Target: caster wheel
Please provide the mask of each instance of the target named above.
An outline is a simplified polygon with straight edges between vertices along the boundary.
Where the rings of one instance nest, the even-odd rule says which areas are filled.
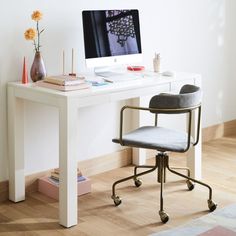
[[[208,207],[211,212],[212,212],[217,208],[217,204],[215,204],[212,200],[208,200]]]
[[[192,191],[194,188],[195,187],[193,183],[189,180],[187,180],[186,183],[189,190]]]
[[[159,213],[161,220],[163,223],[167,223],[169,219],[169,218],[168,214],[163,211],[159,211]]]
[[[142,180],[140,179],[135,179],[134,182],[136,187],[140,187],[142,184]]]
[[[112,196],[112,198],[114,202],[115,206],[117,206],[121,204],[122,202],[121,198],[118,196]]]

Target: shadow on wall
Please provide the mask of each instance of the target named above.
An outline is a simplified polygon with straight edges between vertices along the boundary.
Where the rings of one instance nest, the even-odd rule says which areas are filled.
[[[226,102],[227,105],[224,108],[224,112],[227,114],[231,114],[232,117],[229,117],[229,120],[234,118],[235,120],[236,118],[236,111],[235,107],[236,95],[235,91],[236,85],[236,72],[235,68],[236,48],[236,18],[235,14],[236,8],[236,1],[232,0],[228,0],[230,1],[226,1],[226,27],[227,25],[226,39],[225,39],[227,47],[226,49],[227,57],[226,63],[228,72],[224,78],[226,86],[226,91],[228,91]]]
[[[211,29],[218,32],[217,40],[217,44],[218,48],[223,48],[223,56],[218,58],[219,67],[222,67],[224,69],[219,72],[218,77],[221,77],[220,87],[217,88],[216,98],[215,103],[215,115],[216,113],[218,123],[223,122],[228,120],[232,120],[236,118],[236,109],[232,109],[232,107],[236,98],[235,88],[236,84],[235,58],[236,54],[236,48],[235,39],[236,41],[235,19],[236,1],[216,1],[214,6],[218,12],[218,22],[216,21],[215,25],[212,25]],[[217,68],[214,69],[217,71]]]
[[[0,166],[4,166],[6,168],[2,168],[0,172],[0,182],[7,179],[7,175],[8,175],[6,166],[7,166],[7,143],[7,115],[6,96],[6,85],[7,83],[2,81],[2,79],[0,81],[0,131],[1,129],[0,136]],[[2,75],[1,76],[0,78],[2,78]]]
[[[224,111],[228,95],[227,84],[223,77],[228,76],[227,58],[226,47],[227,49],[226,39],[226,35],[227,31],[226,26],[226,1],[219,0],[217,1],[211,1],[208,15],[209,19],[208,34],[205,40],[209,40],[212,42],[206,49],[206,51],[202,52],[202,56],[207,55],[204,59],[201,64],[203,70],[202,74],[203,78],[202,84],[203,83],[204,96],[203,103],[203,126],[207,127],[213,123],[221,123],[227,120],[226,116],[230,116],[230,114],[227,115]]]

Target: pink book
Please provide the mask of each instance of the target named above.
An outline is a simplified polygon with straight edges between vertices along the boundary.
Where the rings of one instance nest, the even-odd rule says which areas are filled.
[[[54,84],[46,82],[43,80],[35,82],[36,86],[52,89],[62,91],[71,91],[76,90],[87,89],[91,87],[91,84],[90,83],[86,83],[86,82],[76,85],[66,85],[66,86]]]

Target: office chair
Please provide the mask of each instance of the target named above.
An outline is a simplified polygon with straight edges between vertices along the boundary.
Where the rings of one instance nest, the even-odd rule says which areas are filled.
[[[159,214],[162,222],[165,223],[169,220],[168,214],[164,211],[163,202],[163,185],[166,180],[166,169],[173,173],[186,179],[187,186],[190,191],[194,189],[194,185],[193,182],[204,186],[209,189],[208,209],[213,212],[217,206],[212,199],[212,188],[206,184],[190,177],[190,170],[187,168],[170,168],[169,163],[169,157],[167,152],[173,152],[184,153],[192,146],[197,145],[199,138],[201,114],[201,89],[196,86],[187,84],[181,88],[179,94],[169,94],[163,93],[152,97],[149,104],[149,108],[143,107],[125,106],[121,109],[120,116],[120,133],[119,138],[113,139],[112,141],[121,145],[124,146],[157,150],[157,154],[155,160],[155,165],[152,166],[148,165],[134,166],[134,175],[119,180],[114,183],[112,187],[112,198],[116,206],[120,205],[122,201],[120,197],[116,195],[115,189],[117,184],[128,180],[133,179],[136,187],[142,186],[142,181],[138,177],[157,170],[158,174],[157,180],[160,184],[160,207]],[[123,134],[123,121],[124,111],[128,109],[139,110],[144,111],[148,111],[154,114],[155,121],[153,126],[146,126],[140,127],[126,134]],[[158,118],[158,114],[182,114],[184,113],[188,114],[188,120],[187,130],[185,131],[176,130],[158,126],[157,122]],[[192,119],[192,114],[195,109],[198,115],[196,133],[196,139],[194,140],[191,134]],[[187,176],[174,170],[175,169],[183,169],[187,170]],[[137,169],[146,168],[149,169],[138,174]]]

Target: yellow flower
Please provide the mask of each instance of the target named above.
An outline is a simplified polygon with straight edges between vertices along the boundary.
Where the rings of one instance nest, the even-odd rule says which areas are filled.
[[[37,21],[41,20],[43,15],[39,10],[37,10],[33,12],[31,16],[32,20]]]
[[[26,30],[24,34],[26,40],[34,40],[36,36],[36,32],[35,29],[31,28],[30,28]]]

